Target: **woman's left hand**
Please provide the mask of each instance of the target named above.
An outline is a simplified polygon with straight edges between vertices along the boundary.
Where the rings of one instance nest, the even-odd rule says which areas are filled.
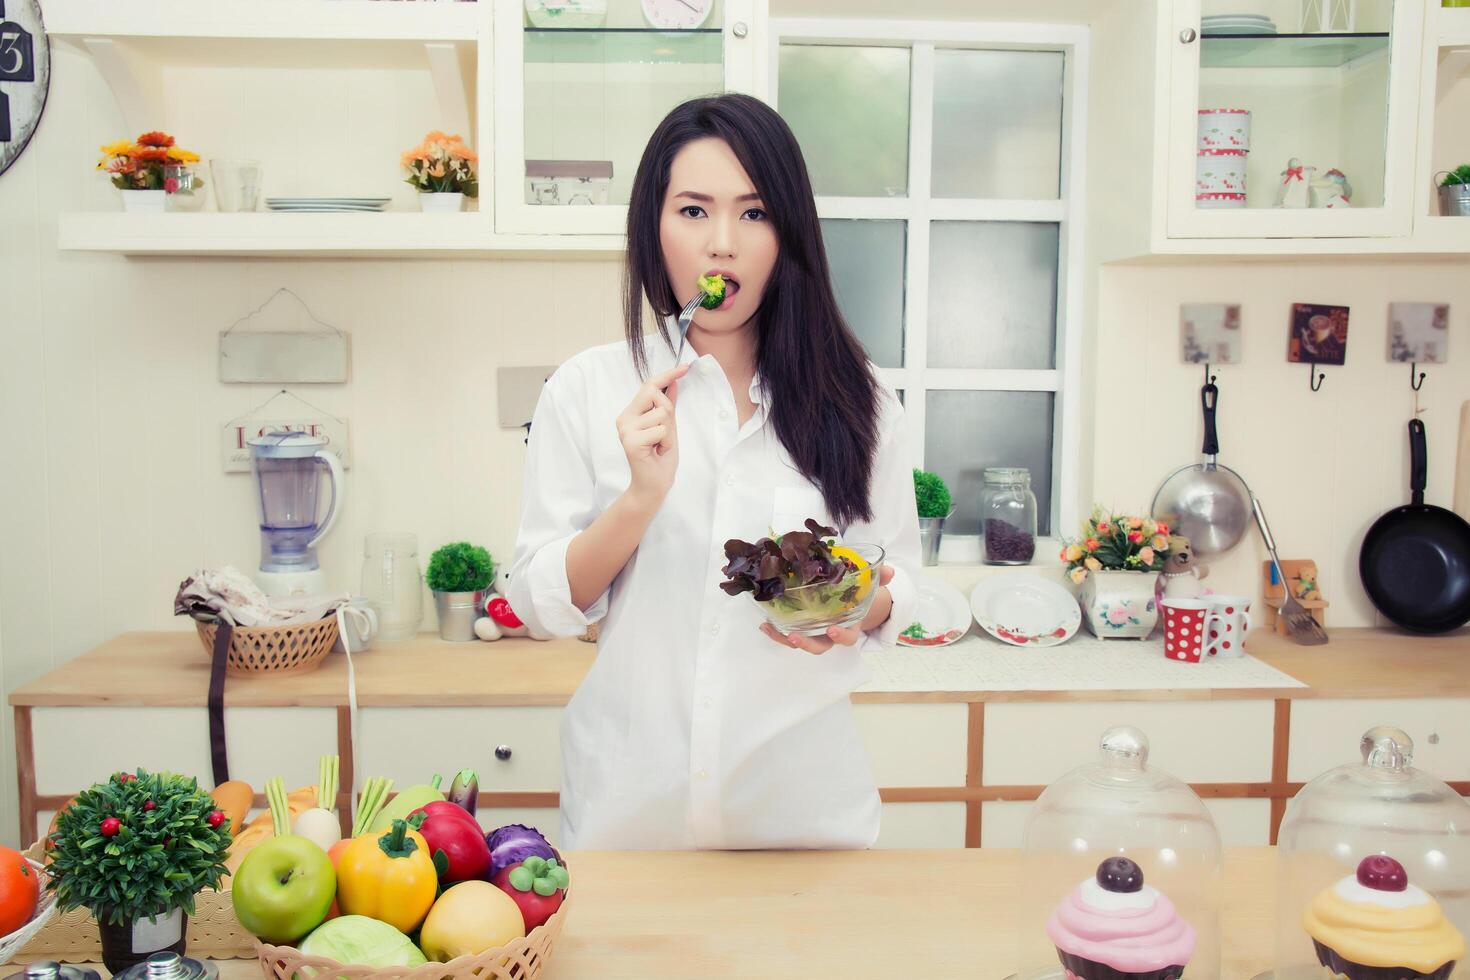
[[[859,642],[864,631],[876,628],[885,622],[891,609],[892,600],[886,587],[894,575],[894,568],[885,565],[879,572],[879,593],[875,596],[867,617],[858,627],[840,628],[830,628],[825,635],[815,637],[796,634],[784,634],[767,622],[761,625],[760,630],[776,642],[817,655],[827,652],[835,645],[852,646]]]

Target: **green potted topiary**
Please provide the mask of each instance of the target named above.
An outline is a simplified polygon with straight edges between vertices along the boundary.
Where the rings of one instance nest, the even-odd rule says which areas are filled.
[[[441,638],[448,641],[473,641],[477,639],[474,629],[475,621],[484,614],[486,593],[494,578],[495,566],[493,559],[485,548],[462,541],[444,545],[432,553],[426,574],[426,581],[435,598]]]
[[[135,773],[118,773],[78,795],[58,816],[56,827],[47,842],[49,888],[56,893],[58,911],[89,908],[99,925],[104,965],[114,974],[162,950],[183,953],[187,942],[187,917],[195,912],[194,896],[203,889],[218,889],[226,871],[224,860],[232,839],[228,820],[197,780],[169,773],[151,774],[141,769]]]
[[[1442,216],[1470,216],[1470,164],[1462,164],[1453,171],[1441,172],[1444,178],[1439,184],[1440,210]]]
[[[922,561],[925,566],[937,564],[944,522],[954,511],[951,493],[943,479],[937,474],[915,468],[913,473],[920,531]]]

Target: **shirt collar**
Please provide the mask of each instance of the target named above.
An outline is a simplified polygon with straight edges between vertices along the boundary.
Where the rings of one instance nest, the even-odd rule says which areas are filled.
[[[717,361],[712,355],[699,355],[690,344],[686,343],[677,365],[689,365],[691,373],[717,372],[721,370]],[[764,406],[766,402],[763,396],[764,388],[762,377],[758,370],[752,378],[748,391],[748,395],[755,406]],[[677,335],[676,326],[672,321],[669,325],[669,334],[677,346]],[[672,359],[672,350],[667,354]]]

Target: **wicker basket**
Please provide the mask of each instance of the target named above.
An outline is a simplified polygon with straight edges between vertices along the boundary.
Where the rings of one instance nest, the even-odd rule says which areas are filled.
[[[335,615],[309,622],[282,626],[237,627],[233,629],[226,661],[227,674],[248,676],[264,673],[299,673],[317,669],[338,639],[338,625]],[[218,623],[196,622],[197,631],[207,653],[212,654]]]
[[[293,947],[257,943],[258,957],[265,976],[277,980],[292,980],[303,967],[315,968],[314,974],[349,980],[536,980],[546,968],[563,928],[571,898],[569,890],[561,905],[547,922],[531,931],[530,935],[475,955],[458,957],[446,963],[431,962],[417,967],[378,967],[340,964],[331,959],[305,955]]]
[[[18,961],[27,963],[45,960],[70,963],[100,962],[102,954],[100,934],[94,916],[87,909],[76,909],[61,913],[55,912],[55,894],[46,890],[41,898],[49,910],[46,920],[26,941],[13,949],[9,945],[10,936],[0,941],[4,957],[0,962]],[[195,896],[196,911],[189,921],[187,951],[190,955],[215,959],[242,959],[255,957],[255,939],[237,922],[229,891],[204,891]],[[43,857],[39,841],[24,853],[34,866],[43,867],[38,862]],[[39,910],[31,925],[41,917]]]
[[[29,921],[19,929],[5,936],[0,938],[0,963],[8,963],[49,924],[56,914],[56,898],[55,893],[46,888],[45,884],[49,877],[45,872],[44,865],[27,854],[26,859],[32,870],[36,874],[41,887],[36,910]]]

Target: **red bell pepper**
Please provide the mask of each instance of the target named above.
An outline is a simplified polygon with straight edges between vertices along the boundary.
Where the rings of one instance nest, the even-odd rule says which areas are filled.
[[[438,800],[412,811],[410,826],[417,821],[422,821],[416,828],[426,841],[428,850],[434,861],[441,883],[448,883],[482,879],[490,868],[490,855],[484,832],[475,817],[469,815],[464,808],[446,800]]]
[[[546,922],[562,904],[569,881],[568,871],[555,860],[532,856],[519,863],[505,867],[492,878],[492,883],[508,894],[519,906],[527,933]]]

